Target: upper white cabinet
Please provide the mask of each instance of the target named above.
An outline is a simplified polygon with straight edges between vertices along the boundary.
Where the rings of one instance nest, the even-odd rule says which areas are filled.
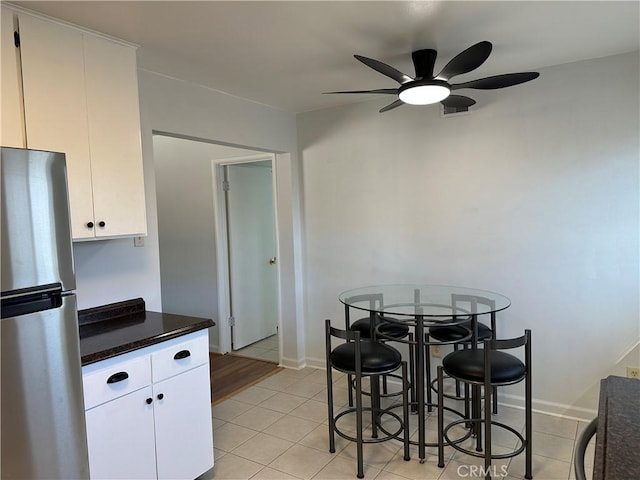
[[[67,161],[72,231],[74,240],[146,235],[146,222],[135,48],[72,27],[20,12],[18,19],[26,143],[27,148],[65,152]]]

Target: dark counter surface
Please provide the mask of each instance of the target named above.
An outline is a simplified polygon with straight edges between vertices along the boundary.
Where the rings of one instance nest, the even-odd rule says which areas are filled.
[[[146,311],[143,299],[134,299],[93,308],[78,311],[81,359],[83,366],[197,331],[215,326],[214,320],[202,318],[156,312]]]
[[[640,446],[640,380],[615,376],[610,376],[601,380],[594,462],[593,480],[601,480],[640,479],[640,457],[638,453]]]

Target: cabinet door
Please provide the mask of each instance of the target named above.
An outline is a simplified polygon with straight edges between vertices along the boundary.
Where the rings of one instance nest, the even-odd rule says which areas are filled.
[[[146,400],[152,398],[152,390],[149,386],[86,411],[87,438],[89,455],[90,476],[92,480],[141,479],[152,479],[156,477],[156,461],[154,445],[154,402],[148,404]]]
[[[214,466],[209,367],[208,363],[153,385],[156,435],[157,469],[158,479],[194,479]]]
[[[0,43],[1,49],[1,131],[0,145],[18,148],[26,148],[26,142],[24,132],[24,121],[20,75],[20,64],[18,50],[14,43],[14,13],[10,10],[3,7],[1,11],[1,27],[0,31],[1,39]]]
[[[96,228],[95,237],[106,237],[124,235],[146,235],[146,216],[141,146],[138,90],[135,48],[90,35],[84,35],[84,56],[91,163],[94,208]]]
[[[62,152],[66,155],[72,230],[73,239],[94,237],[94,230],[86,225],[94,220],[93,212],[89,136],[85,91],[83,45],[83,36],[80,31],[25,14],[20,14],[19,19],[26,133],[27,148]]]

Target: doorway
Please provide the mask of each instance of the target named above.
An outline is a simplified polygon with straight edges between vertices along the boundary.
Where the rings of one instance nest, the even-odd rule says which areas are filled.
[[[162,307],[165,312],[209,318],[213,318],[217,324],[210,332],[210,350],[224,354],[231,351],[231,335],[228,320],[231,315],[229,309],[229,265],[226,255],[220,248],[222,243],[226,243],[226,231],[220,229],[221,217],[219,192],[224,192],[215,173],[218,165],[257,161],[256,157],[275,165],[275,155],[262,153],[247,149],[192,139],[179,138],[168,135],[154,134],[154,159],[156,175],[156,189],[162,297]],[[282,289],[278,275],[272,301],[280,308]],[[280,361],[282,339],[275,338],[275,346],[270,347],[276,362]],[[269,171],[273,189],[276,183],[276,175]],[[276,327],[280,327],[280,313],[278,309]],[[275,270],[279,271],[278,261]],[[214,166],[212,177],[212,161]]]
[[[229,324],[231,339],[231,350],[238,354],[279,362],[278,347],[278,291],[277,247],[275,213],[273,169],[273,155],[263,159],[234,159],[231,163],[213,162],[213,170],[222,180],[222,193],[217,199],[220,205],[221,217],[220,233],[226,232],[226,252],[222,252],[228,266]]]

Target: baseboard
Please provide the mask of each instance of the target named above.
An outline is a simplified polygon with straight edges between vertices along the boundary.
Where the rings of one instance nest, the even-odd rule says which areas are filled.
[[[306,367],[307,365],[304,360],[305,359],[296,359],[284,357],[282,357],[279,364],[281,367],[289,368],[298,370]]]
[[[537,399],[532,399],[532,411],[538,413],[579,421],[589,422],[597,416],[597,410],[580,407]],[[499,393],[499,404],[515,408],[524,410],[524,406],[525,402],[524,397]]]
[[[326,368],[326,359],[324,358],[320,359],[314,358],[307,358],[305,363],[307,367],[323,369],[324,371]]]

